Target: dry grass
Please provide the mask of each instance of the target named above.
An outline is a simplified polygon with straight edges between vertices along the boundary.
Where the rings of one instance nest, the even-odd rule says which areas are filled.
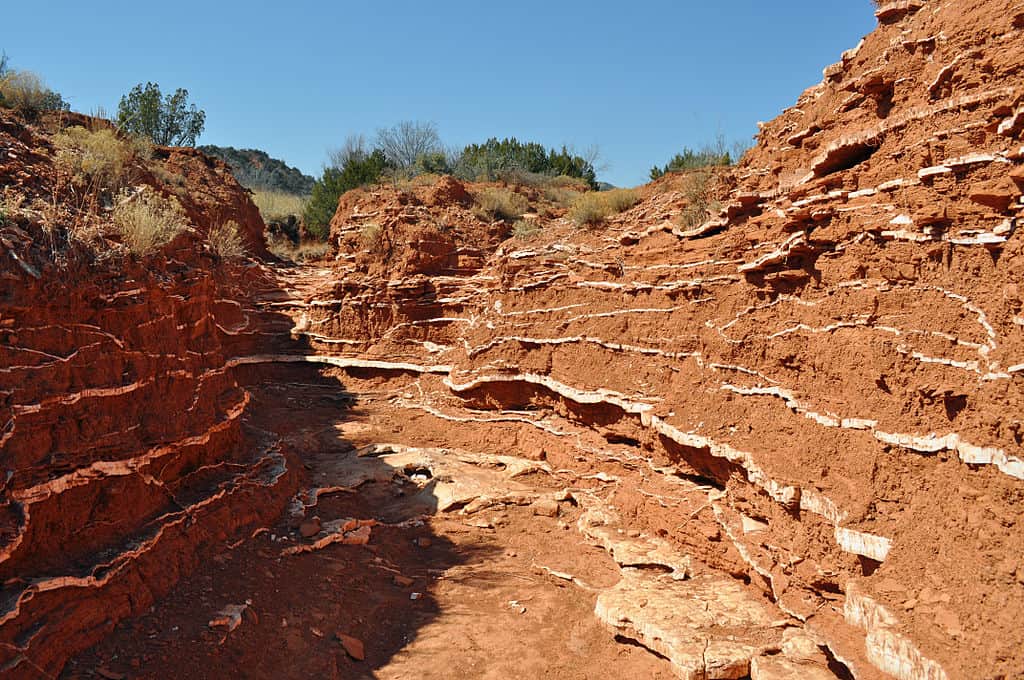
[[[14,222],[21,213],[25,202],[25,196],[11,187],[5,187],[0,194],[0,226],[6,225],[9,221]]]
[[[231,220],[223,224],[211,228],[208,235],[208,243],[215,254],[224,259],[237,259],[246,256],[246,249],[239,231],[239,226],[235,221]]]
[[[0,100],[5,106],[13,109],[30,118],[35,117],[46,107],[50,91],[36,74],[26,71],[10,71],[0,81]]]
[[[259,210],[265,222],[276,221],[281,221],[290,216],[302,217],[310,197],[296,195],[283,192],[258,190],[253,192],[252,199]]]
[[[578,197],[570,207],[569,215],[577,225],[596,225],[601,223],[609,217],[632,207],[640,200],[637,192],[630,189],[614,189],[609,191],[597,192],[588,192]]]
[[[322,259],[330,253],[330,247],[326,242],[316,241],[304,242],[297,246],[292,243],[289,239],[278,236],[271,236],[268,240],[268,248],[273,254],[282,259],[300,263]]]
[[[473,212],[484,221],[499,220],[511,221],[516,220],[529,209],[529,204],[526,198],[511,190],[494,187],[486,187],[475,194],[476,207]]]
[[[716,176],[713,172],[705,170],[698,170],[690,173],[687,177],[683,187],[683,193],[687,203],[678,219],[678,223],[685,229],[692,229],[700,225],[721,208],[721,204],[713,198],[713,192]]]
[[[166,198],[148,191],[144,191],[133,196],[123,192],[113,211],[113,223],[129,251],[140,256],[151,254],[170,241],[181,232],[189,228],[188,218],[176,200]]]
[[[108,128],[102,128],[92,131],[80,126],[73,126],[57,134],[54,139],[57,165],[70,174],[73,185],[93,193],[104,190],[116,191],[131,181],[130,173],[131,165],[136,158],[145,157],[152,147],[120,139],[114,131]]]
[[[532,238],[540,232],[540,225],[536,222],[532,220],[519,220],[513,225],[512,232],[513,237],[522,240],[528,240]]]
[[[380,253],[384,251],[383,232],[381,226],[375,223],[368,223],[361,228],[360,233],[360,241],[371,253]]]

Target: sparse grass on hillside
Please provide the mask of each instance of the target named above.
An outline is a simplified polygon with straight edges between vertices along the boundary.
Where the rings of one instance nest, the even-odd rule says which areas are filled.
[[[477,216],[486,221],[501,219],[507,221],[512,221],[516,220],[529,209],[529,204],[526,198],[511,190],[495,187],[486,187],[475,194],[476,206],[474,211]]]
[[[211,228],[208,235],[208,242],[213,252],[223,259],[236,259],[242,257],[247,253],[239,231],[239,226],[233,219],[225,223]]]
[[[700,225],[714,213],[721,209],[721,204],[713,198],[714,181],[716,177],[715,173],[709,170],[697,170],[687,176],[683,189],[683,193],[687,203],[678,219],[680,226],[686,229],[691,229]]]
[[[124,243],[131,252],[140,256],[150,254],[169,242],[177,235],[189,227],[188,219],[177,200],[165,198],[148,190],[134,195],[123,192],[113,211],[113,224],[122,237]]]
[[[612,215],[617,214],[632,207],[640,200],[639,195],[634,189],[614,189],[609,191],[599,192],[589,192],[578,197],[570,208],[569,215],[576,224],[582,226],[599,224]]]
[[[88,193],[95,193],[105,190],[116,191],[131,181],[130,172],[132,163],[136,160],[148,160],[152,150],[152,146],[142,140],[127,140],[119,138],[113,129],[105,128],[90,130],[80,126],[73,126],[57,134],[54,139],[54,145],[57,150],[56,159],[59,166],[69,173],[72,183]]]
[[[519,220],[513,225],[512,232],[512,236],[520,240],[529,240],[539,233],[540,227],[534,220]]]
[[[252,194],[253,201],[259,210],[265,222],[285,220],[288,216],[302,216],[309,201],[309,197],[274,191],[257,190]]]

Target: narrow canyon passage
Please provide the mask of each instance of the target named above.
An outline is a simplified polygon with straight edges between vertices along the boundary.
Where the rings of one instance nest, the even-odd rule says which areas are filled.
[[[193,225],[153,254],[134,256],[110,238],[99,255],[57,249],[36,207],[1,227],[0,386],[0,676],[15,678],[528,678],[679,677],[691,680],[1024,678],[1024,292],[1024,8],[995,1],[895,0],[876,7],[878,26],[758,132],[757,143],[736,166],[679,170],[627,192],[568,191],[557,176],[473,181],[442,174],[375,183],[341,194],[317,262],[292,265],[267,251],[264,221],[228,168],[194,149],[160,148],[142,184],[180,197]],[[55,193],[56,134],[0,111],[1,172],[37,204]],[[209,235],[228,218],[248,240],[249,256],[219,256]],[[579,217],[591,200],[609,210],[593,222]],[[499,197],[516,209],[514,217],[490,209]]]
[[[415,370],[332,366],[293,362],[276,352],[295,343],[281,336],[281,310],[299,319],[302,307],[325,283],[322,270],[283,271],[291,299],[276,290],[264,297],[266,351],[253,355],[279,358],[240,368],[252,398],[242,427],[249,442],[278,440],[290,463],[301,469],[301,489],[286,512],[268,527],[222,544],[145,615],[122,622],[105,641],[68,662],[61,677],[203,678],[242,677],[514,678],[703,677],[707,667],[719,669],[713,677],[747,677],[753,657],[760,657],[761,677],[844,677],[844,669],[827,655],[740,573],[733,578],[662,540],[670,523],[688,522],[687,532],[717,543],[723,538],[712,508],[723,493],[713,485],[656,471],[630,444],[615,445],[553,408],[473,408],[452,404],[431,414],[413,403],[441,379]],[[638,523],[634,514],[644,500],[663,510]]]

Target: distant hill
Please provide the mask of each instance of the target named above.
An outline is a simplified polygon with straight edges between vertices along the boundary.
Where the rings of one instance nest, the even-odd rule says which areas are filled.
[[[276,191],[299,195],[310,195],[315,181],[313,177],[304,174],[296,168],[286,165],[283,161],[272,158],[265,152],[257,149],[239,149],[209,145],[199,147],[201,151],[211,156],[222,160],[230,166],[236,179],[245,187],[254,190]]]

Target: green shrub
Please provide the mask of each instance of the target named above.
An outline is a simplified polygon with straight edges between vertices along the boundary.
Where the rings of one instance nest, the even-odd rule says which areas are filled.
[[[552,176],[564,175],[582,179],[592,188],[596,188],[596,173],[591,162],[570,152],[563,146],[561,150],[547,149],[539,143],[523,143],[514,138],[501,139],[492,138],[481,144],[470,144],[464,148],[454,168],[455,174],[470,181],[496,181],[502,179],[510,179],[514,182],[519,174],[530,174]]]
[[[599,224],[612,215],[617,214],[635,205],[639,200],[639,196],[636,191],[629,189],[614,189],[609,191],[599,192],[588,192],[578,197],[569,209],[569,216],[579,226]]]
[[[157,83],[147,82],[145,86],[138,84],[127,94],[121,97],[118,109],[117,123],[120,128],[150,139],[153,143],[166,146],[193,146],[205,126],[205,112],[188,103],[188,91],[179,87],[174,93],[163,96]]]
[[[452,168],[446,154],[442,151],[436,151],[423,154],[417,158],[413,168],[413,176],[426,175],[444,175],[451,174]]]
[[[706,147],[699,151],[695,151],[687,147],[681,153],[677,153],[662,169],[656,166],[651,169],[649,177],[653,180],[657,179],[666,174],[687,170],[703,168],[711,166],[726,166],[731,165],[733,161],[729,152],[717,147]]]
[[[223,224],[212,227],[209,232],[207,240],[213,252],[223,259],[235,259],[243,257],[247,252],[239,230],[239,226],[233,219]]]
[[[13,109],[31,120],[37,118],[42,112],[50,110],[67,111],[69,107],[60,94],[49,89],[36,74],[26,71],[5,71],[0,80],[0,105]]]
[[[307,230],[313,235],[319,238],[324,238],[328,235],[330,222],[336,212],[339,198],[347,191],[379,181],[386,171],[393,167],[382,150],[376,150],[368,154],[361,152],[354,153],[345,158],[342,167],[329,167],[325,169],[320,179],[314,184],[312,193],[304,212],[304,220]]]
[[[177,200],[165,198],[148,190],[133,196],[123,191],[113,211],[113,224],[129,251],[140,256],[153,253],[189,227],[188,219]]]
[[[481,190],[475,195],[476,205],[474,211],[482,220],[489,221],[499,219],[509,221],[516,220],[529,209],[529,204],[526,198],[515,192],[507,189],[492,187],[488,187]]]

